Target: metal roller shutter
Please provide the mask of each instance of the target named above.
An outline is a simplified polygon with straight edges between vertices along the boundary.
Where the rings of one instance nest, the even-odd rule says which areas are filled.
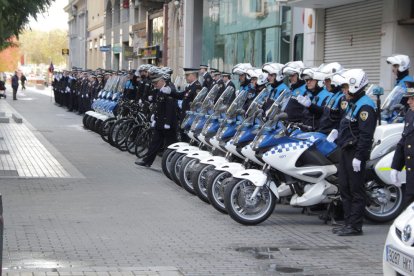
[[[370,0],[352,4],[325,9],[325,36],[324,63],[334,62],[338,62],[346,68],[361,68],[365,70],[371,83],[379,84],[380,72],[381,29],[383,0]]]

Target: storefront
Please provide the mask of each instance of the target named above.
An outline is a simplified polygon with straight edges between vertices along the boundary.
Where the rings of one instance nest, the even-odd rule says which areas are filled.
[[[261,66],[263,63],[272,61],[284,63],[290,61],[290,54],[291,16],[290,7],[286,6],[279,6],[276,1],[254,0],[247,1],[237,0],[218,1],[216,0],[204,0],[203,5],[202,56],[202,63],[208,64],[212,67],[225,71],[230,71],[234,64],[248,62],[257,67]]]

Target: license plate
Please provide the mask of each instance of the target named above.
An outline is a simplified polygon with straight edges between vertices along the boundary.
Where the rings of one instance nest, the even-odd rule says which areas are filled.
[[[400,251],[389,246],[387,246],[387,251],[386,258],[387,262],[388,262],[394,266],[397,267],[403,271],[410,273],[410,275],[412,275],[414,271],[413,267],[414,263],[414,258],[408,255],[403,253]]]

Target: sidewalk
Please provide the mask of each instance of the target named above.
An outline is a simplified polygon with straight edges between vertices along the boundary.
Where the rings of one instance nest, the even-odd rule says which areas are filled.
[[[169,180],[160,171],[159,157],[153,169],[138,168],[134,163],[135,157],[112,147],[101,139],[97,134],[81,128],[82,117],[57,106],[50,101],[50,97],[29,89],[16,102],[6,99],[10,106],[23,116],[26,126],[40,143],[70,176],[62,177],[0,177],[0,191],[3,195],[5,224],[3,266],[10,275],[102,275],[291,275],[382,275],[382,251],[389,224],[377,225],[367,223],[364,229],[365,236],[344,238],[333,235],[330,227],[322,224],[316,216],[301,215],[301,209],[278,205],[274,214],[263,224],[251,227],[242,226],[185,191]]]

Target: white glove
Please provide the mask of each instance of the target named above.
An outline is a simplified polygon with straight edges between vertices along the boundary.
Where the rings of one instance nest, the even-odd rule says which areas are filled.
[[[165,86],[161,88],[160,91],[161,92],[165,94],[170,94],[171,92],[171,88],[169,86]]]
[[[169,129],[171,128],[170,125],[166,124],[164,124],[164,129],[168,130]]]
[[[359,172],[361,169],[361,161],[355,158],[352,160],[352,164],[354,172]]]
[[[151,101],[153,100],[153,96],[148,96],[148,100]]]
[[[302,105],[306,107],[309,107],[311,104],[311,100],[308,98],[310,97],[299,95],[297,97],[297,101]]]
[[[397,187],[401,187],[401,182],[398,175],[398,171],[394,169],[392,169],[390,173],[390,176],[392,184],[396,186]]]
[[[155,121],[155,116],[153,113],[150,118],[150,121],[153,122]]]
[[[332,143],[337,139],[338,135],[338,131],[335,129],[333,129],[327,137],[326,140],[327,141],[331,143]]]
[[[138,103],[141,105],[142,104],[142,100],[140,98]]]
[[[177,101],[179,109],[182,109],[182,105],[183,101],[181,100],[179,100]]]
[[[151,127],[154,128],[156,124],[156,121],[155,120],[151,122]]]

